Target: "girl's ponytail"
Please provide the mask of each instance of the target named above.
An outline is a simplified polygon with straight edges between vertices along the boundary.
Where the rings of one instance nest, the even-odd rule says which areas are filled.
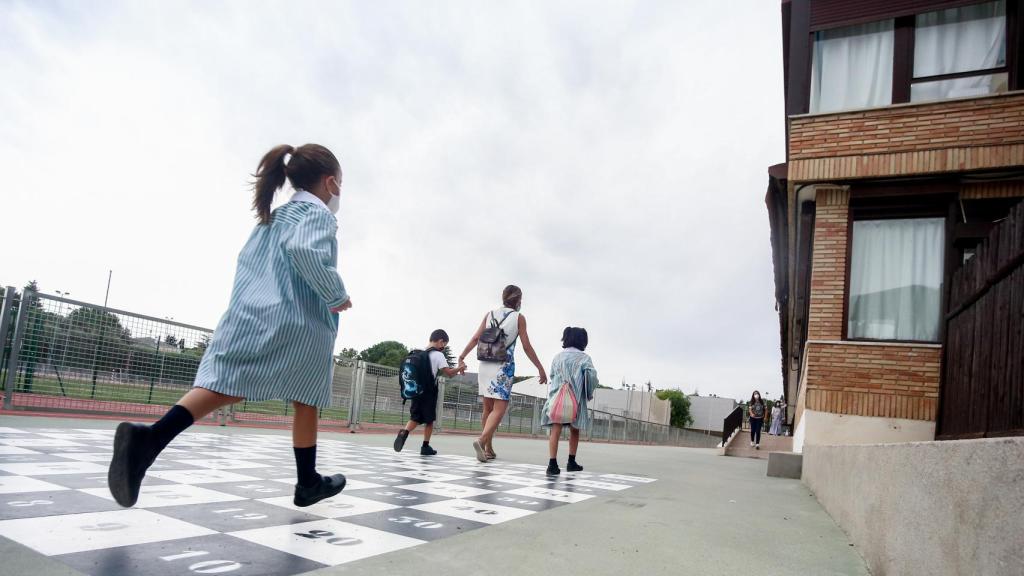
[[[285,156],[294,152],[295,148],[287,144],[276,146],[264,155],[259,164],[257,172],[253,175],[256,179],[253,185],[253,198],[252,207],[256,211],[260,224],[269,224],[271,217],[271,207],[276,192],[284,185],[287,174],[287,169],[285,163]]]

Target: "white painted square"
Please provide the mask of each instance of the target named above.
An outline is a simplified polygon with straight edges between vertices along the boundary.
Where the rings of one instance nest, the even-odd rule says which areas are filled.
[[[109,463],[112,458],[112,453],[90,452],[83,453],[69,453],[51,454],[54,456],[59,456],[67,459],[84,462],[104,462]]]
[[[55,462],[9,463],[0,464],[0,470],[19,475],[30,476],[38,476],[68,474],[103,473],[108,472],[108,467],[91,462],[61,461]]]
[[[424,471],[431,470],[439,470],[447,468],[447,466],[425,464],[415,461],[385,461],[381,463],[399,468],[402,468],[410,470],[420,470]]]
[[[235,532],[228,535],[328,565],[334,566],[377,555],[411,547],[424,543],[420,540],[335,520],[330,519],[318,521]]]
[[[196,484],[260,480],[260,478],[253,476],[222,470],[201,469],[199,470],[164,470],[150,471],[148,474],[161,479],[184,484]]]
[[[368,482],[346,477],[346,481],[345,490],[356,490],[368,488],[380,488],[384,486],[378,483]],[[271,481],[295,486],[297,480],[294,476],[287,478],[272,479]]]
[[[582,479],[566,481],[565,484],[605,490],[618,491],[631,488],[632,486],[624,484]]]
[[[478,478],[481,480],[485,480],[522,486],[538,486],[548,484],[552,481],[533,477],[528,477],[513,475],[493,475],[491,476],[485,476]]]
[[[230,460],[249,461],[256,460],[275,459],[280,458],[281,454],[276,452],[271,454],[260,451],[201,451],[191,452],[179,451],[179,456],[206,456],[214,459],[223,460],[225,459]]]
[[[22,476],[0,476],[0,494],[15,494],[19,493],[67,490],[65,487],[36,479]]]
[[[399,508],[399,506],[368,499],[340,494],[331,498],[326,499],[307,507],[298,507],[293,504],[293,496],[260,499],[260,501],[277,506],[329,518],[338,518]]]
[[[373,471],[350,468],[340,465],[336,465],[328,463],[318,462],[317,467],[322,470],[327,471],[324,473],[329,473],[338,468],[347,478],[354,475],[371,475],[377,473]]]
[[[419,480],[434,482],[445,482],[455,480],[465,479],[467,476],[462,475],[448,474],[432,471],[410,470],[409,471],[391,472],[386,473],[387,475]]]
[[[30,518],[0,521],[0,535],[20,543],[48,556],[139,544],[157,542],[215,534],[217,532],[146,510],[126,510]]]
[[[561,491],[553,489],[533,486],[535,487],[525,487],[508,491],[505,493],[515,495],[561,502],[576,503],[595,497],[593,495]]]
[[[0,455],[19,455],[36,454],[40,454],[40,452],[35,451],[15,446],[0,445]]]
[[[441,482],[434,482],[432,483],[427,483],[407,484],[398,486],[400,488],[435,495],[453,498],[467,498],[492,493],[495,491],[471,487],[445,483]]]
[[[623,481],[641,483],[647,483],[656,482],[655,478],[640,477],[614,474],[605,474],[600,476],[602,479]]]
[[[78,440],[105,441],[108,439],[106,436],[97,434],[92,432],[64,432],[62,433],[44,433],[39,435],[49,438],[63,440]]]
[[[250,469],[270,467],[269,464],[245,460],[241,460],[222,458],[215,458],[213,459],[174,459],[175,462],[198,467],[216,470]]]
[[[28,434],[29,432],[23,430],[7,427],[0,427],[0,434]]]
[[[113,438],[116,432],[116,431],[111,429],[91,428],[84,429],[73,429],[74,431],[79,432],[93,433],[99,435],[108,436]]]
[[[534,514],[534,511],[492,504],[460,499],[454,499],[413,506],[408,508],[489,524],[496,524]]]
[[[136,507],[141,509],[183,505],[246,500],[246,498],[190,485],[164,485],[150,486],[142,485]],[[83,489],[79,491],[110,500],[114,500],[108,488],[97,488]]]
[[[520,468],[528,470],[546,470],[545,466],[530,464],[512,464],[511,466],[516,468]]]
[[[408,482],[404,478],[388,476],[383,473],[377,473],[373,475],[367,476],[363,479],[364,481],[382,484],[393,485]]]
[[[51,438],[10,438],[8,439],[0,439],[0,444],[13,446],[33,448],[36,447],[55,447],[78,446],[85,446],[83,444],[69,440],[63,440]]]

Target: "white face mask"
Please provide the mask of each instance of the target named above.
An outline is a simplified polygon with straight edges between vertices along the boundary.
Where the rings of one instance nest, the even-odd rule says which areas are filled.
[[[340,196],[332,194],[327,204],[327,206],[333,214],[337,214],[340,208]]]

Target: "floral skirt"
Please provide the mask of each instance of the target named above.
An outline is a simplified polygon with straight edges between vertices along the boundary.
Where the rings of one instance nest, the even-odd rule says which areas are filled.
[[[510,401],[515,370],[515,360],[511,358],[506,363],[489,362],[480,362],[478,377],[478,390],[480,396],[499,400]]]

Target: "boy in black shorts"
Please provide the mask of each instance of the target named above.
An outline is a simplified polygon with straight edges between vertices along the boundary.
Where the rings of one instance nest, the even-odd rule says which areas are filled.
[[[436,419],[436,413],[438,389],[436,378],[439,373],[449,378],[465,372],[467,366],[463,363],[455,368],[450,368],[443,352],[449,341],[449,335],[443,330],[439,329],[433,331],[430,336],[430,341],[427,351],[429,355],[431,380],[425,388],[423,394],[411,400],[410,419],[403,430],[399,431],[394,443],[395,452],[401,451],[410,433],[419,425],[425,425],[424,432],[424,440],[420,451],[420,455],[429,456],[437,453],[429,444],[433,429],[433,423]]]

